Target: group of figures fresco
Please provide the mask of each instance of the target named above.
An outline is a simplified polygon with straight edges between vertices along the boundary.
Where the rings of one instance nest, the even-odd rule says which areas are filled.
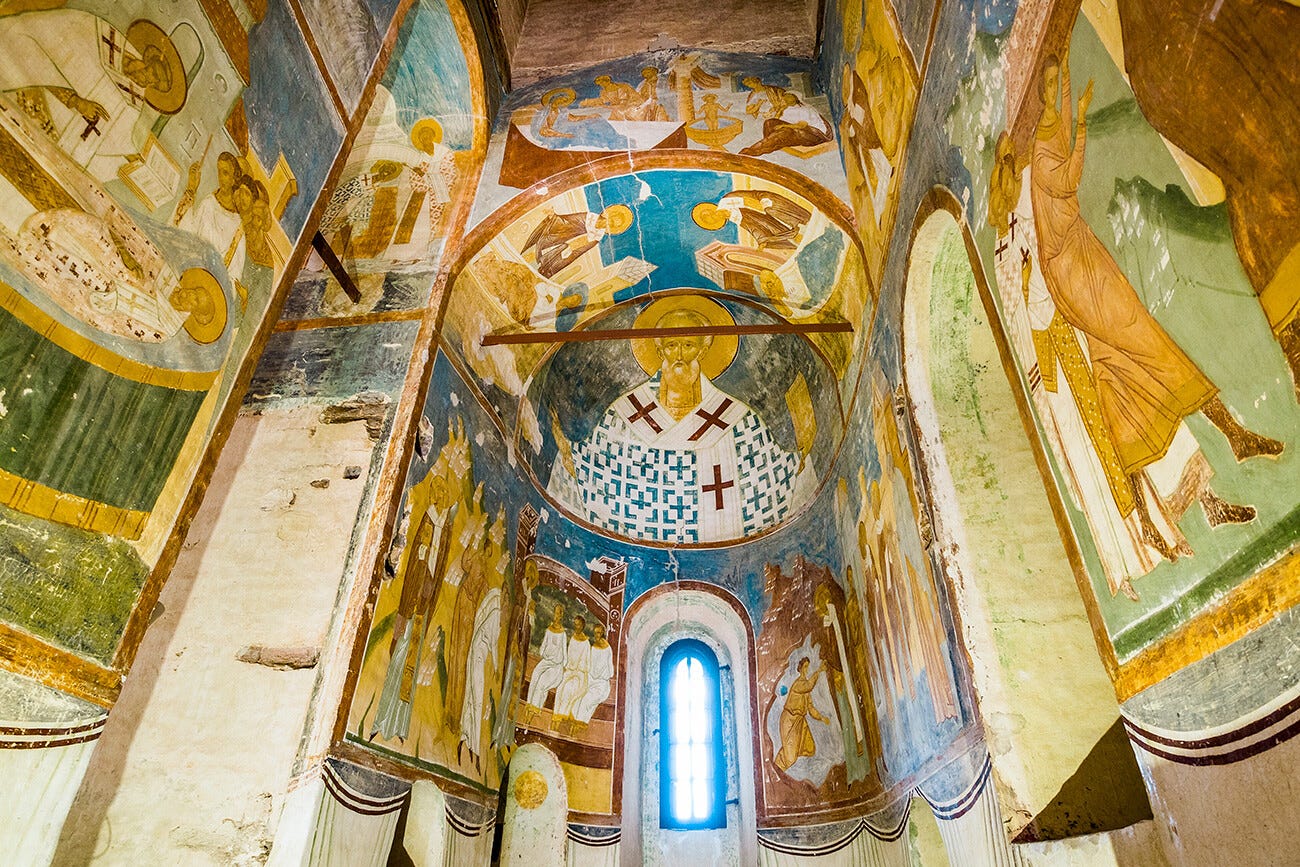
[[[1198,31],[1199,6],[1125,0],[1110,11],[1084,6],[1067,33],[1011,64],[1006,106],[994,105],[985,125],[961,130],[956,119],[979,109],[1019,24],[1008,17],[974,39],[971,66],[948,132],[963,149],[977,197],[970,205],[992,236],[991,263],[1001,314],[1063,487],[1078,515],[1076,526],[1098,586],[1135,604],[1128,614],[1102,604],[1113,636],[1207,579],[1237,581],[1278,553],[1264,539],[1296,521],[1291,498],[1278,495],[1296,480],[1295,401],[1300,392],[1299,233],[1288,207],[1298,199],[1294,155],[1266,145],[1300,129],[1296,106],[1279,77],[1294,76],[1279,34],[1300,32],[1300,11],[1277,3],[1255,11],[1231,3],[1213,18],[1213,37]],[[1217,568],[1238,550],[1253,558],[1244,571],[1230,576]],[[1157,636],[1153,633],[1120,643],[1121,656]],[[1148,599],[1137,579],[1160,575]]]
[[[250,20],[213,26],[199,0],[133,15],[110,4],[71,1],[6,4],[0,21],[0,271],[2,367],[0,501],[10,512],[14,551],[49,535],[65,561],[79,556],[97,562],[70,575],[27,564],[4,573],[27,576],[4,612],[32,632],[107,662],[145,573],[158,557],[217,417],[264,313],[343,132],[291,14],[281,3],[259,4]],[[67,632],[54,597],[94,597],[104,626]],[[120,539],[132,542],[134,563],[115,572],[106,561]],[[268,125],[267,106],[279,98],[296,100],[296,109]],[[293,137],[313,127],[318,153],[304,153]],[[276,63],[291,63],[309,58],[292,86]]]
[[[770,159],[815,175],[836,164],[834,131],[825,99],[812,89],[812,68],[805,62],[768,58],[756,66],[755,59],[699,51],[652,54],[548,81],[544,87],[527,88],[514,95],[506,112],[505,148],[498,181],[505,187],[526,187],[560,170],[616,152],[688,148]]]
[[[370,642],[384,641],[387,653],[374,646],[365,661],[359,689],[368,702],[354,728],[367,742],[422,759],[493,786],[499,780],[503,753],[513,726],[501,698],[512,615],[519,592],[513,584],[506,507],[485,505],[484,481],[475,482],[474,460],[463,416],[450,421],[447,439],[420,479],[406,493],[403,543],[390,553],[389,564],[395,564],[394,577],[381,591]]]
[[[566,513],[622,538],[694,544],[735,539],[781,524],[806,506],[828,463],[826,441],[838,435],[839,399],[824,407],[814,405],[819,383],[851,377],[850,357],[869,309],[857,246],[834,219],[802,195],[748,174],[654,169],[554,194],[508,222],[469,262],[453,281],[446,323],[448,335],[507,428],[517,428],[520,448],[539,484]],[[730,327],[781,320],[844,325],[844,331],[816,333],[792,343],[793,358],[782,361],[752,337],[741,347],[734,336],[611,340],[594,347],[571,344],[550,352],[545,341],[491,343],[492,339],[628,325],[645,329]],[[763,407],[729,386],[765,365],[769,375]],[[553,371],[570,366],[579,378],[561,385]],[[647,304],[640,299],[665,291],[675,294]]]
[[[838,70],[840,81],[838,97],[840,139],[852,206],[859,221],[859,230],[866,253],[868,272],[874,280],[879,280],[897,209],[899,185],[919,90],[919,72],[913,54],[901,34],[891,5],[884,0],[845,0],[837,5],[842,37],[842,66]]]
[[[753,630],[757,663],[754,703],[765,808],[774,818],[849,810],[884,794],[954,740],[971,720],[960,698],[952,632],[920,527],[925,518],[907,437],[895,418],[896,389],[867,354],[879,276],[916,96],[917,68],[887,4],[875,3],[843,13],[858,32],[844,76],[854,150],[846,184],[826,103],[812,92],[809,64],[770,58],[749,69],[728,56],[679,52],[612,64],[517,93],[500,116],[462,263],[450,276],[445,318],[388,572],[379,590],[347,726],[349,741],[492,797],[514,743],[539,741],[556,751],[570,779],[570,807],[587,822],[615,820],[623,781],[614,779],[623,613],[639,594],[677,575],[721,583],[741,601]],[[371,235],[388,269],[401,258],[407,222],[413,239],[443,193],[421,196],[416,179],[438,169],[447,183],[465,172],[454,153],[417,143],[418,116],[394,125],[380,89],[322,229],[356,258]],[[562,183],[555,175],[613,152],[682,149],[683,164]],[[806,179],[752,166],[749,156],[796,168]],[[533,186],[541,195],[505,203],[500,189]],[[809,334],[788,334],[789,323],[819,326]],[[588,329],[595,339],[551,339]],[[895,105],[883,96],[901,87],[906,99]],[[450,431],[440,451],[429,431]],[[850,192],[859,219],[839,200]]]

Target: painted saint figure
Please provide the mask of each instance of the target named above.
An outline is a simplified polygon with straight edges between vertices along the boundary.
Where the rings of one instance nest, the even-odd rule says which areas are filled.
[[[618,235],[630,228],[634,218],[629,207],[616,204],[598,214],[589,212],[565,214],[547,213],[530,235],[522,249],[522,253],[534,255],[538,272],[547,279],[553,278],[598,244],[607,235]]]
[[[770,108],[763,124],[762,138],[741,150],[741,155],[760,156],[788,148],[803,147],[814,147],[833,141],[830,123],[820,112],[804,103],[799,96],[788,90],[768,87]]]
[[[571,443],[554,413],[551,428],[558,448],[548,481],[548,492],[575,514],[597,526],[633,538],[690,542],[734,539],[784,520],[809,499],[817,478],[809,461],[781,447],[760,417],[744,403],[720,390],[711,381],[734,357],[737,342],[706,335],[673,335],[633,341],[633,354],[652,378],[615,400],[585,440]],[[651,303],[641,314],[639,327],[699,329],[733,321],[721,304],[696,296],[678,296]],[[621,494],[626,485],[635,485],[643,494],[635,500]]]
[[[574,723],[581,726],[589,724],[596,709],[609,698],[614,670],[612,649],[606,637],[606,630],[604,624],[596,623],[593,627],[593,637],[591,641],[590,658],[587,676],[587,688],[581,697],[573,704],[572,715]]]
[[[774,762],[781,771],[786,772],[799,758],[816,754],[817,748],[808,721],[809,716],[820,722],[829,724],[829,720],[819,712],[813,703],[812,694],[824,670],[824,665],[809,677],[810,657],[804,656],[797,665],[798,676],[790,686],[785,699],[780,721],[780,748],[774,757]]]
[[[145,113],[174,114],[185,104],[187,85],[184,66],[170,37],[152,21],[136,20],[124,33],[90,12],[67,9],[27,12],[0,19],[0,43],[5,46],[4,62],[0,64],[0,91],[17,104],[70,157],[101,182],[116,180],[118,169],[139,152],[145,141],[138,122]]]
[[[558,88],[543,95],[540,109],[535,113],[530,132],[549,149],[623,150],[630,146],[627,137],[617,131],[609,121],[597,114],[575,114],[569,109],[577,98],[573,88]]]
[[[437,601],[451,536],[449,531],[460,503],[439,502],[430,505],[430,512],[423,516],[416,534],[416,543],[409,559],[393,624],[389,661],[376,714],[369,733],[371,741],[379,734],[386,739],[397,738],[403,742],[409,733],[413,697],[430,619]]]
[[[556,728],[563,722],[572,718],[575,706],[587,691],[590,666],[591,646],[585,631],[586,621],[582,615],[575,615],[573,620],[574,626],[567,647],[562,679],[556,693],[552,725]]]
[[[539,661],[531,674],[526,702],[530,707],[532,716],[544,706],[550,693],[563,681],[568,635],[564,625],[564,606],[558,603],[554,606],[551,620],[543,636],[539,650]]]
[[[1186,477],[1189,465],[1203,465],[1189,500],[1200,501],[1211,526],[1254,520],[1255,509],[1221,500],[1209,487],[1210,468],[1193,439],[1184,453],[1174,453],[1186,431],[1184,419],[1198,410],[1225,435],[1238,461],[1281,453],[1283,444],[1243,428],[1218,397],[1218,390],[1148,311],[1129,281],[1081,215],[1077,192],[1083,169],[1087,126],[1086,113],[1092,97],[1091,81],[1079,99],[1077,123],[1072,123],[1074,110],[1067,57],[1059,63],[1050,55],[1042,65],[1039,84],[1045,107],[1036,130],[1031,165],[1031,198],[1041,266],[1052,301],[1064,320],[1083,335],[1097,388],[1097,409],[1109,432],[1121,470],[1132,479],[1134,497],[1147,542],[1170,561],[1191,552],[1163,535],[1152,515],[1159,501],[1173,496],[1154,488],[1150,469],[1168,456],[1182,461],[1184,468],[1172,477]],[[1120,589],[1132,597],[1132,588],[1121,583]]]

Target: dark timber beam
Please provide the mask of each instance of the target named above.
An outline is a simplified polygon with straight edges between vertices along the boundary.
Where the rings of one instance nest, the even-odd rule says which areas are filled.
[[[354,303],[360,303],[362,299],[361,293],[328,242],[320,232],[316,232],[312,238],[312,247],[320,256],[327,267],[339,283],[347,297]]]
[[[837,322],[798,324],[785,322],[766,324],[719,326],[712,325],[663,328],[639,328],[604,330],[582,330],[567,332],[530,332],[495,334],[485,336],[481,342],[482,346],[544,343],[588,342],[645,338],[660,338],[674,336],[716,336],[770,334],[844,333],[854,331],[849,322]]]

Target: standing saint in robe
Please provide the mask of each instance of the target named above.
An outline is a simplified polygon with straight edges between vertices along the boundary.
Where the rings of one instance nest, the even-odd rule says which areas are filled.
[[[449,675],[444,711],[447,729],[454,731],[461,714],[466,696],[467,676],[467,663],[477,612],[488,587],[488,568],[492,557],[491,552],[498,539],[504,539],[504,515],[499,513],[495,524],[489,533],[486,514],[473,515],[462,534],[463,552],[459,562],[459,580],[455,599],[446,657]],[[481,481],[475,495],[475,502],[480,501],[483,485]]]
[[[1151,516],[1162,494],[1152,485],[1150,468],[1162,461],[1177,445],[1188,415],[1199,411],[1224,434],[1238,461],[1281,454],[1283,444],[1242,427],[1219,398],[1217,388],[1175,342],[1145,307],[1130,282],[1081,215],[1078,192],[1083,170],[1087,126],[1086,113],[1092,98],[1091,81],[1079,99],[1077,124],[1072,123],[1074,109],[1067,56],[1060,62],[1048,55],[1040,71],[1040,91],[1045,106],[1036,130],[1031,165],[1031,198],[1042,271],[1054,306],[1068,324],[1083,334],[1096,386],[1098,411],[1108,430],[1122,471],[1129,476],[1146,541],[1170,561],[1190,552],[1170,544]],[[1193,460],[1200,468],[1190,498],[1199,501],[1211,526],[1254,520],[1254,508],[1225,502],[1209,489],[1209,468],[1194,441],[1177,476],[1185,476]],[[1131,587],[1120,586],[1132,597]]]
[[[430,618],[438,597],[450,542],[450,528],[460,503],[446,503],[446,489],[441,480],[435,480],[435,500],[421,519],[414,548],[407,562],[397,609],[394,614],[389,661],[376,714],[369,735],[371,741],[379,734],[386,739],[397,738],[404,742],[410,727],[412,703]]]
[[[459,720],[460,742],[458,749],[458,763],[461,746],[467,748],[477,769],[481,770],[481,763],[486,706],[499,664],[498,647],[502,624],[503,604],[502,588],[505,582],[506,554],[503,546],[496,543],[496,524],[490,536],[492,543],[490,551],[491,561],[487,567],[489,585],[475,615],[473,630],[465,672],[465,696]],[[505,522],[499,516],[498,526]]]

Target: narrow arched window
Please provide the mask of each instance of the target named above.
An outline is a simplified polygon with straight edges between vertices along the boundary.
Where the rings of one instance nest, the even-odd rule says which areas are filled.
[[[719,669],[716,654],[706,645],[697,639],[683,639],[673,644],[666,650],[662,660],[660,689],[661,703],[660,747],[661,801],[661,827],[673,829],[708,829],[725,827],[725,766],[723,753]]]

